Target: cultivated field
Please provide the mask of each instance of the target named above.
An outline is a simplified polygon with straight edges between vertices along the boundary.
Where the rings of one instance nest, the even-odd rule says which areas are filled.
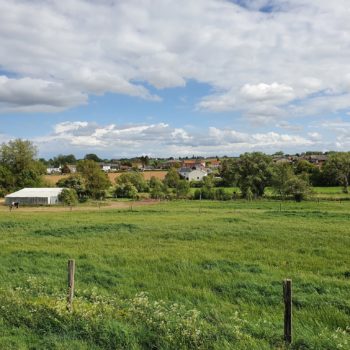
[[[294,326],[294,342],[291,349],[349,349],[350,303],[350,201],[325,201],[300,203],[265,201],[246,202],[173,201],[155,205],[126,208],[41,212],[21,210],[3,211],[0,216],[0,349],[7,349],[231,349],[283,349],[283,324],[282,279],[293,278]],[[66,265],[69,258],[77,259],[75,311],[71,314],[65,310],[66,280]]]
[[[145,180],[150,180],[152,176],[153,176],[161,180],[164,179],[165,175],[166,175],[167,171],[146,171],[141,173],[144,176]],[[52,185],[55,185],[60,179],[70,176],[68,175],[45,175],[44,178],[46,181]],[[113,184],[115,184],[115,178],[119,176],[123,173],[108,173],[108,176],[112,183]]]

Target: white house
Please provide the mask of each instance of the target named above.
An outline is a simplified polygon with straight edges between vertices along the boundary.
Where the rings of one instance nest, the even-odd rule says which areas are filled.
[[[47,173],[48,174],[61,174],[61,167],[49,167],[46,169]]]
[[[119,168],[119,164],[107,163],[99,163],[101,169],[105,172],[116,172]]]
[[[5,196],[5,205],[9,205],[14,202],[18,202],[21,205],[51,205],[59,203],[58,196],[62,192],[63,188],[26,188]]]
[[[203,180],[204,177],[208,175],[207,171],[199,169],[191,170],[193,169],[187,168],[182,168],[179,170],[179,174],[187,180],[190,181],[199,181]]]

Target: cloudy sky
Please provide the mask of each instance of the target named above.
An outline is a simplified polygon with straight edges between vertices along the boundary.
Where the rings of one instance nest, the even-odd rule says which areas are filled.
[[[32,140],[38,145],[41,156],[49,157],[61,153],[73,153],[78,156],[93,152],[105,157],[120,157],[147,154],[153,156],[236,155],[247,151],[259,150],[271,153],[281,150],[292,153],[308,150],[350,150],[350,2],[346,0],[53,0],[0,0],[0,142],[19,137]]]

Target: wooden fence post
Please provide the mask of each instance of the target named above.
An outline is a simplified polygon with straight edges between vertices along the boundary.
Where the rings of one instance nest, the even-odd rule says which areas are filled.
[[[292,281],[291,279],[287,279],[283,281],[283,288],[284,310],[284,339],[286,343],[290,344],[292,341]]]
[[[75,260],[73,259],[69,259],[68,262],[68,289],[67,304],[67,308],[70,313],[73,309],[73,305],[74,289],[74,285],[75,265]]]

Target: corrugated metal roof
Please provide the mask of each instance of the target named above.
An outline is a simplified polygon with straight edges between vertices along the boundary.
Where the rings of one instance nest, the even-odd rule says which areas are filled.
[[[14,197],[14,198],[27,197],[47,197],[58,196],[64,188],[25,188],[23,189],[5,196],[5,198],[9,198]]]

